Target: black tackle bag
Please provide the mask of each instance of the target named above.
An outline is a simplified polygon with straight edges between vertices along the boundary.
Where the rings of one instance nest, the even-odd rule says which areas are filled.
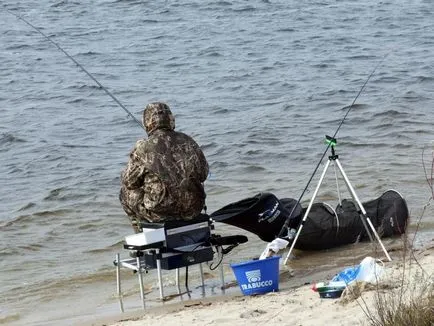
[[[295,199],[285,198],[280,200],[272,193],[265,192],[230,204],[214,212],[209,216],[217,222],[220,222],[238,227],[257,235],[262,241],[270,242],[274,240],[279,234],[286,220],[293,209],[294,211],[290,220],[290,225],[296,225],[300,222],[302,209]]]
[[[378,198],[364,203],[362,203],[366,211],[367,215],[371,220],[380,237],[389,237],[393,235],[399,235],[405,233],[407,227],[409,216],[408,208],[406,202],[399,192],[392,190],[388,190]]]

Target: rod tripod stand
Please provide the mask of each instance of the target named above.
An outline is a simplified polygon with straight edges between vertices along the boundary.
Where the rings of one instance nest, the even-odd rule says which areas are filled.
[[[373,239],[369,227],[380,245],[386,256],[389,261],[392,260],[384,246],[370,219],[367,215],[365,210],[349,180],[339,161],[338,155],[335,152],[336,139],[326,136],[327,141],[330,145],[331,149],[331,154],[328,159],[312,197],[294,238],[288,253],[283,263],[286,264],[301,232],[304,224],[309,214],[313,204],[326,173],[331,163],[335,163],[334,166],[337,188],[339,203],[341,206],[341,198],[336,167],[337,166],[352,197],[358,209],[359,215],[370,239],[372,243]]]

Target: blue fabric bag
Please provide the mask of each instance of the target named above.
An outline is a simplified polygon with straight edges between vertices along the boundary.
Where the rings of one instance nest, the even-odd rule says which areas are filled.
[[[343,281],[347,284],[349,284],[354,281],[356,280],[360,270],[360,265],[355,265],[357,266],[349,267],[345,268],[345,269],[337,274],[332,280],[333,281]]]

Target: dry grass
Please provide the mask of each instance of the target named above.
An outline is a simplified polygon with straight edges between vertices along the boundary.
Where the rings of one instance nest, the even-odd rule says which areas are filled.
[[[375,289],[375,294],[374,307],[373,311],[366,310],[370,326],[434,326],[434,284],[430,276],[419,265],[416,258],[412,257],[404,262],[395,270],[398,275],[391,277],[395,279],[396,287],[389,290],[385,290],[379,287]]]
[[[429,188],[429,198],[420,215],[416,222],[416,228],[412,240],[409,239],[408,234],[404,234],[402,240],[402,257],[394,262],[396,268],[391,268],[388,274],[384,276],[378,284],[368,284],[364,282],[358,282],[349,287],[344,291],[341,303],[344,304],[356,300],[358,304],[364,313],[369,326],[434,326],[434,281],[433,276],[424,270],[423,266],[419,263],[419,259],[425,252],[417,252],[414,248],[414,243],[423,217],[428,206],[432,203],[434,196],[433,178],[434,170],[434,150],[427,165],[424,158],[424,152],[422,152],[422,161],[425,175]],[[374,304],[370,306],[364,298],[363,293],[368,291],[374,294]],[[433,251],[429,247],[426,255]]]
[[[429,160],[429,165],[425,164],[424,151],[422,153],[422,161],[425,175],[429,188],[430,197],[421,214],[417,221],[417,227],[412,241],[409,241],[407,234],[403,239],[403,253],[400,266],[396,269],[397,275],[391,275],[392,279],[396,280],[396,286],[389,290],[385,290],[379,287],[375,288],[375,296],[374,311],[370,311],[365,305],[364,310],[369,322],[370,326],[434,326],[434,285],[432,276],[424,270],[419,262],[414,249],[414,242],[423,216],[427,208],[433,200],[434,194],[433,180],[434,160],[434,150]]]

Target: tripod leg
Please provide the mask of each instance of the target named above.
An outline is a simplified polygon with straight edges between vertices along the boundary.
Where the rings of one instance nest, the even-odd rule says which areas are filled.
[[[386,256],[389,261],[391,261],[392,260],[384,246],[370,219],[366,214],[366,210],[365,210],[356,193],[353,188],[338,159],[335,159],[336,163],[341,173],[350,192],[353,198],[356,202],[363,215],[363,216],[371,229],[376,239],[380,245]],[[372,236],[369,232],[369,231],[363,218],[362,217],[362,221],[372,241]]]
[[[283,263],[285,266],[287,262],[293,249],[305,222],[313,204],[325,175],[330,164],[330,160],[328,160],[325,166],[313,195],[305,213],[305,214],[299,226],[296,234],[292,242],[291,246],[287,255]]]
[[[333,162],[333,168],[334,168],[336,184],[337,188],[337,192],[338,196],[339,206],[342,206],[342,202],[340,190],[339,185],[337,173],[336,166]]]
[[[366,212],[357,195],[349,181],[349,180],[340,163],[338,159],[336,159],[336,163],[343,177],[348,190],[350,193],[357,206],[358,210],[362,212],[363,217],[361,219],[365,229],[369,237],[371,242],[374,240],[368,227],[366,220],[367,219]]]

